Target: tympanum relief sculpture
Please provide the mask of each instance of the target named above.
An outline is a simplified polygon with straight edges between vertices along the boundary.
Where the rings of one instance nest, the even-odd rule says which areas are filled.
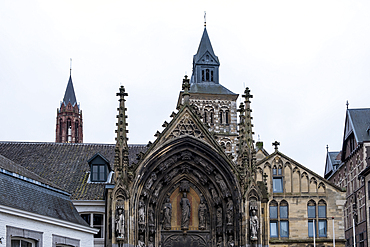
[[[184,231],[185,230],[189,229],[189,223],[191,211],[191,206],[188,198],[186,192],[184,192],[183,195],[183,197],[180,202],[181,210],[181,227]]]

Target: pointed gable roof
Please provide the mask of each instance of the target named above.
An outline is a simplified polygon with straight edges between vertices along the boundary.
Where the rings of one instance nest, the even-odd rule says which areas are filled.
[[[71,75],[70,75],[69,79],[65,93],[63,100],[63,102],[66,106],[68,103],[68,102],[72,102],[71,103],[73,107],[77,102],[73,85]]]
[[[206,27],[204,27],[204,31],[201,39],[200,44],[198,48],[197,54],[194,55],[194,62],[196,63],[200,62],[198,61],[208,52],[216,61],[218,65],[219,63],[218,57],[215,54],[212,47],[207,31]]]
[[[327,179],[332,175],[334,171],[336,171],[337,168],[335,166],[340,164],[340,157],[339,155],[339,159],[337,159],[340,152],[336,152],[338,151],[334,152],[327,152],[326,164],[325,166],[324,177]]]
[[[348,109],[347,112],[347,117],[345,130],[345,134],[344,138],[346,139],[352,130],[356,139],[357,142],[360,143],[366,141],[370,141],[370,108],[362,108],[360,109]]]

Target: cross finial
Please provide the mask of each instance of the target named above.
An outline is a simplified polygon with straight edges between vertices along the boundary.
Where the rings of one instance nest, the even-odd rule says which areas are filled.
[[[249,99],[253,98],[253,95],[250,94],[250,90],[247,86],[244,92],[244,95],[242,95],[242,98],[243,96],[248,103]]]
[[[275,151],[278,151],[278,145],[280,145],[280,143],[276,141],[271,144],[274,146],[275,146]]]
[[[206,28],[206,11],[204,11],[204,25]]]
[[[328,152],[329,146],[327,144],[326,147],[327,152]]]
[[[346,103],[347,109],[349,108],[349,104],[348,99]]]

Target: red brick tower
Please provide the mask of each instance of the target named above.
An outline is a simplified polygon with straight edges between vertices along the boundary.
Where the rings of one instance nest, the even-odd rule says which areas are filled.
[[[63,100],[61,103],[60,109],[57,109],[56,126],[56,137],[55,142],[62,143],[83,143],[83,129],[82,112],[77,102],[72,81],[71,73],[69,79]]]

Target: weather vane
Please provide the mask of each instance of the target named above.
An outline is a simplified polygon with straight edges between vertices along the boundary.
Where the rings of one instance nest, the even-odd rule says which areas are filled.
[[[204,26],[206,26],[206,11],[204,11]]]

